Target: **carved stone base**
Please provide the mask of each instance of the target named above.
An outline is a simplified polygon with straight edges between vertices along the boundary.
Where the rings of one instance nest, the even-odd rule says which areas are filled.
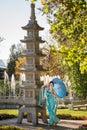
[[[47,110],[43,107],[36,106],[38,107],[32,106],[31,107],[27,106],[29,107],[23,106],[19,109],[19,116],[18,114],[17,124],[21,124],[23,119],[23,116],[26,111],[27,115],[27,120],[28,122],[32,122],[34,126],[35,125],[38,124],[38,112],[40,112],[42,116],[42,119],[44,123],[47,123],[46,111]]]

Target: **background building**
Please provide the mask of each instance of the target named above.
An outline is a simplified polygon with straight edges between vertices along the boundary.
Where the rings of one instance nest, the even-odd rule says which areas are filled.
[[[6,68],[5,64],[1,58],[0,61],[0,79],[4,79],[4,71]]]

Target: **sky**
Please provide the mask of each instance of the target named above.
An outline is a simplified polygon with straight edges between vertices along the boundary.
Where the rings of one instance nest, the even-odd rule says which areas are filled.
[[[10,47],[14,44],[22,43],[20,41],[20,40],[25,38],[23,37],[26,36],[26,31],[24,31],[21,27],[26,25],[27,24],[29,19],[30,19],[30,15],[31,11],[30,6],[30,2],[23,0],[0,0],[0,37],[4,37],[5,41],[4,39],[0,44],[0,59],[4,60],[5,64],[6,63],[8,58],[9,58],[10,51]],[[48,33],[49,27],[49,25],[47,23],[46,16],[41,13],[38,9],[38,8],[42,6],[40,2],[40,0],[37,1],[39,2],[36,2],[36,6],[35,11],[36,17],[38,24],[42,27],[44,27],[44,31],[43,31],[39,34],[43,37],[42,38],[46,40],[45,37],[46,35],[46,38]]]

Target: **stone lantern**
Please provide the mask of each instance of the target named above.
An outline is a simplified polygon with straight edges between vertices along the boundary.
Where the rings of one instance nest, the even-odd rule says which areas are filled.
[[[40,43],[44,43],[44,42],[39,35],[39,31],[43,30],[45,28],[40,27],[37,23],[35,15],[35,5],[33,4],[31,4],[31,14],[30,19],[27,25],[21,28],[26,31],[27,31],[27,36],[25,36],[23,40],[20,41],[23,43],[25,43],[26,47],[27,48],[23,51],[21,56],[26,58],[26,63],[23,68],[18,69],[25,74],[26,80],[24,81],[23,82],[21,86],[20,87],[22,91],[23,89],[24,94],[22,99],[20,99],[20,104],[22,104],[22,106],[19,110],[19,113],[17,123],[22,123],[23,115],[26,111],[27,112],[28,120],[29,121],[31,120],[30,117],[32,118],[32,123],[35,124],[39,123],[38,122],[38,112],[41,112],[43,115],[43,121],[46,121],[46,107],[42,108],[38,106],[39,96],[39,91],[41,86],[40,77],[40,72],[45,70],[43,68],[40,64],[40,57],[44,57],[45,55],[40,51],[39,46]],[[32,114],[32,117],[31,116]]]

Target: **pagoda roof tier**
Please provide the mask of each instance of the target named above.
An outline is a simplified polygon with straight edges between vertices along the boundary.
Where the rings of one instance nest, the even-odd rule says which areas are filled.
[[[23,28],[21,29],[28,30],[44,30],[44,28],[39,26],[37,23],[37,21],[32,22],[30,19],[29,22],[26,26],[21,27]]]
[[[23,81],[21,86],[20,84],[20,87],[25,88],[31,87],[32,86],[31,90],[32,89],[37,87],[35,83],[35,81],[31,81],[31,82],[28,80],[25,81]]]
[[[30,70],[24,69],[20,69],[20,72],[24,72],[25,74],[31,72],[36,72],[36,71],[40,73],[42,72],[46,72],[48,70],[42,69],[44,70]]]
[[[47,71],[45,69],[40,66],[39,66],[36,68],[37,67],[33,68],[35,67],[31,67],[25,66],[27,67],[21,68],[18,69],[22,72],[28,72],[26,73],[31,72],[36,72],[37,71],[42,72]]]
[[[33,56],[45,57],[47,55],[43,54],[21,54],[22,57],[35,57]]]
[[[27,25],[23,27],[21,27],[25,30],[43,30],[44,28],[39,26],[37,23],[35,13],[35,5],[33,4],[31,4],[31,14],[30,19]]]
[[[40,37],[38,38],[33,37],[35,38],[25,37],[24,38],[23,40],[19,40],[24,43],[29,43],[27,42],[31,43],[29,42],[35,42],[44,43],[46,41],[43,41]]]
[[[45,57],[47,55],[45,54],[44,54],[40,51],[39,51],[36,53],[35,51],[25,50],[26,51],[22,52],[21,56],[24,56],[29,57],[34,56]]]
[[[41,84],[40,81],[36,80],[25,80],[25,82],[24,80],[20,86],[22,89],[27,89],[28,88],[32,90],[32,89],[36,88]],[[38,87],[38,89],[39,89],[39,88]]]

